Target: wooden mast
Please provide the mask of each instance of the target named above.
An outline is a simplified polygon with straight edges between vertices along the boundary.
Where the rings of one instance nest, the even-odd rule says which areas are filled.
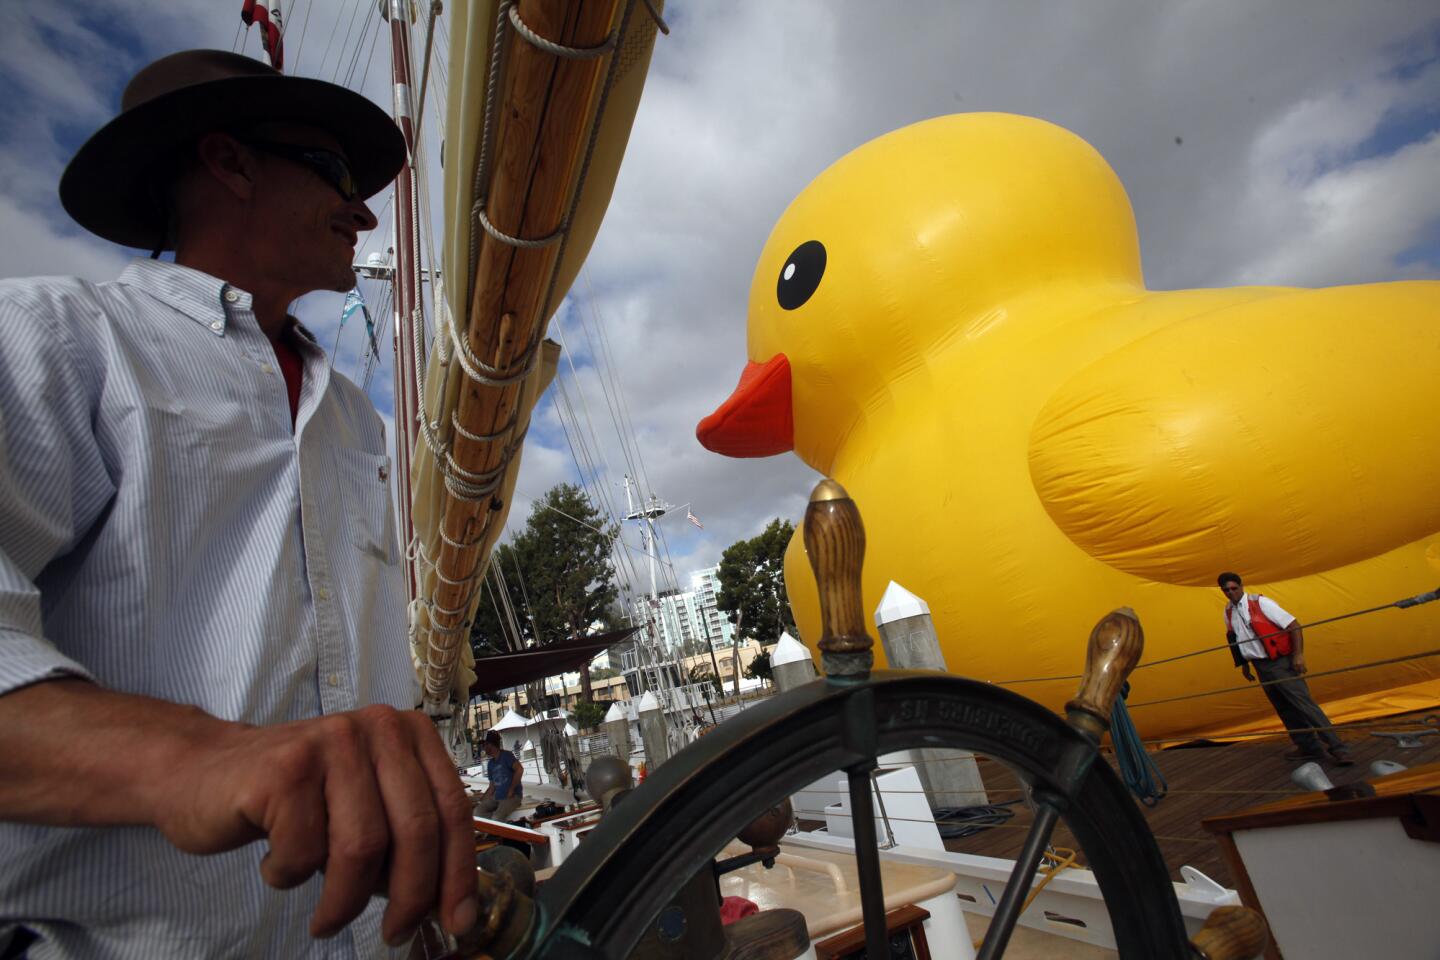
[[[504,518],[498,479],[524,437],[516,428],[524,372],[533,365],[548,316],[544,315],[562,243],[518,246],[481,232],[468,315],[457,332],[473,356],[494,370],[491,384],[467,377],[461,385],[455,417],[465,429],[453,432],[450,469],[468,485],[487,492],[457,495],[454,484],[444,500],[441,546],[433,558],[436,574],[423,680],[427,705],[439,705],[447,696],[485,559],[483,546],[495,518]],[[554,237],[562,230],[577,188],[609,56],[568,58],[544,50],[505,25],[505,79],[492,108],[496,113],[484,211],[495,232],[526,241]],[[538,37],[576,51],[601,48],[610,37],[621,0],[522,0],[515,7],[519,19]]]

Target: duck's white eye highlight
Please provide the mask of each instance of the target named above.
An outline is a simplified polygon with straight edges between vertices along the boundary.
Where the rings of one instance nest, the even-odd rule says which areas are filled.
[[[782,278],[787,281],[793,278],[797,266],[792,262],[787,264],[783,271]]]

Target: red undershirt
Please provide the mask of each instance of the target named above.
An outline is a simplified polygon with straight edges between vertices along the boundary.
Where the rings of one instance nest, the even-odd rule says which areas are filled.
[[[271,341],[281,371],[285,380],[293,431],[298,411],[298,406],[303,380],[303,362],[301,356],[289,340],[288,332]]]

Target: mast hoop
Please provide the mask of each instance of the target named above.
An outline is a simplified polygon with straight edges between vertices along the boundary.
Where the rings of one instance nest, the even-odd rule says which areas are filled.
[[[442,525],[438,532],[441,540],[448,545],[457,550],[466,550],[477,546],[483,541],[483,537],[467,542],[454,540],[445,533]]]
[[[495,442],[503,439],[513,430],[519,419],[519,406],[517,405],[506,423],[494,433],[484,434],[473,433],[465,428],[459,421],[457,409],[451,411],[451,424],[456,433],[468,440],[477,443],[486,443]]]
[[[427,605],[432,613],[438,613],[444,616],[464,618],[468,611],[469,602],[459,608],[452,608],[446,607],[433,600],[427,601]]]
[[[517,6],[511,5],[508,12],[508,17],[516,32],[533,46],[542,51],[563,59],[576,60],[588,60],[601,58],[614,50],[619,38],[619,29],[613,31],[601,44],[586,48],[567,47],[542,37],[533,31],[521,18]]]
[[[568,222],[563,222],[552,234],[539,238],[520,238],[508,234],[496,227],[488,217],[484,209],[489,197],[482,197],[477,199],[472,208],[472,213],[485,232],[498,242],[520,249],[539,249],[552,245],[562,239],[568,227]]]
[[[457,580],[450,578],[440,571],[438,564],[430,571],[435,575],[437,579],[446,584],[453,587],[465,587],[476,579],[477,573],[474,569],[464,578]]]
[[[462,369],[470,379],[485,386],[502,387],[521,382],[532,373],[539,361],[539,348],[543,338],[543,330],[537,331],[523,352],[516,360],[520,362],[520,370],[513,372],[503,371],[480,359],[469,345],[467,337],[462,337],[454,323],[450,321],[446,324]]]
[[[448,470],[444,474],[444,482],[447,489],[456,500],[473,502],[488,499],[499,487],[502,477],[497,477],[488,482],[476,484],[462,480]],[[469,579],[460,581],[445,581],[456,583],[467,583]]]
[[[464,630],[468,630],[471,625],[463,621],[459,622],[452,626],[446,627],[438,625],[432,618],[429,628],[431,632],[444,635],[453,635],[459,633]]]

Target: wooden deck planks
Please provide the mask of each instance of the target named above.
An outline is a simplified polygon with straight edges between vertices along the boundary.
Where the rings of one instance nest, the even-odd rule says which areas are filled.
[[[1214,838],[1202,828],[1200,820],[1304,792],[1289,779],[1297,764],[1283,758],[1293,748],[1288,739],[1269,739],[1202,748],[1173,749],[1150,754],[1169,785],[1169,794],[1154,807],[1141,807],[1174,879],[1178,880],[1181,865],[1190,865],[1226,887],[1234,883]],[[1440,761],[1440,735],[1423,736],[1420,749],[1400,749],[1391,740],[1370,736],[1370,730],[1354,730],[1343,733],[1357,763],[1344,768],[1324,763],[1326,773],[1335,785],[1370,778],[1370,763],[1381,758],[1411,766]],[[946,847],[953,851],[1008,858],[1017,857],[1033,818],[1023,804],[1015,804],[1015,816],[1004,826],[988,829],[972,837],[946,841]],[[993,803],[1017,797],[1020,783],[1002,764],[982,761],[981,772]],[[1414,729],[1417,722],[1433,710],[1384,721],[1373,730]],[[1074,838],[1062,825],[1056,830],[1053,845],[1074,847]]]

